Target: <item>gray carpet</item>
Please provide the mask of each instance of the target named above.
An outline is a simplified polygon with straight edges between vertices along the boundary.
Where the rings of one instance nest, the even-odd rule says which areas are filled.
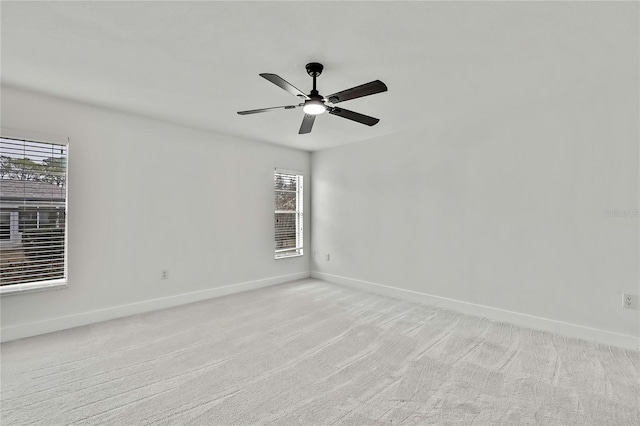
[[[131,425],[164,424],[179,425],[315,424],[362,425],[392,424],[617,425],[638,425],[640,421],[639,353],[586,342],[366,293],[309,279],[165,310],[2,344],[1,425]]]

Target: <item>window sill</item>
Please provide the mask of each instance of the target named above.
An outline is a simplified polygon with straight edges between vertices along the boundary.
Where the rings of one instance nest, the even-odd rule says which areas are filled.
[[[67,287],[67,279],[58,279],[56,280],[44,281],[40,282],[19,284],[0,286],[0,296],[5,296],[49,290],[63,289]]]
[[[303,254],[291,254],[293,255],[279,256],[275,256],[275,258],[273,259],[278,260],[292,258],[301,257],[305,255]]]

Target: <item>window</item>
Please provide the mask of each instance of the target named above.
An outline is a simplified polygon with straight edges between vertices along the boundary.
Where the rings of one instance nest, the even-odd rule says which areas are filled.
[[[274,176],[275,198],[275,258],[279,259],[283,258],[303,255],[303,176],[297,172],[287,171],[276,169]]]
[[[43,142],[6,137],[0,137],[0,293],[4,294],[66,285],[66,270],[67,144]]]

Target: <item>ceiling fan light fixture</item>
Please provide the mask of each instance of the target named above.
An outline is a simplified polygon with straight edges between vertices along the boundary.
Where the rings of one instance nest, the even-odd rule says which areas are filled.
[[[303,110],[306,114],[315,115],[321,114],[326,111],[326,107],[322,101],[317,99],[308,99],[304,105]]]

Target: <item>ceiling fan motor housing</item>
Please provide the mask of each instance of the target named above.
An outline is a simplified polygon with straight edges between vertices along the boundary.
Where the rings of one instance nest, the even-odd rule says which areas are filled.
[[[322,74],[323,69],[323,65],[319,63],[315,62],[311,62],[306,65],[306,69],[308,74],[312,77],[317,77]]]

